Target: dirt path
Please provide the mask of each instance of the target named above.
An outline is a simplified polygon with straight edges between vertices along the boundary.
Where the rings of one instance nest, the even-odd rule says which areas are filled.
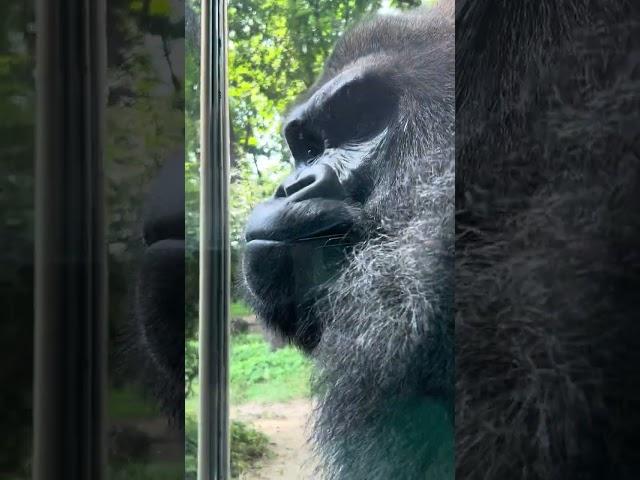
[[[314,464],[310,449],[306,441],[308,431],[307,426],[311,405],[310,400],[296,400],[287,403],[269,404],[247,404],[232,408],[230,418],[250,423],[258,430],[266,434],[272,442],[271,446],[274,456],[260,464],[253,470],[242,475],[240,480],[307,480],[313,478]]]

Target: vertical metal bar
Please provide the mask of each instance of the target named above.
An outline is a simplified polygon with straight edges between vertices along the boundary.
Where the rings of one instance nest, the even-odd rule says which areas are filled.
[[[200,391],[198,473],[199,480],[225,480],[229,478],[229,415],[228,411],[229,349],[228,311],[230,275],[230,258],[228,214],[229,156],[229,136],[226,63],[226,39],[227,25],[225,0],[203,0],[202,6],[201,109],[201,193],[200,216],[200,327],[199,334],[200,348],[199,363]]]
[[[104,231],[104,208],[102,167],[105,58],[105,0],[37,0],[37,136],[36,141],[35,302],[34,440],[33,480],[100,480],[106,478],[105,417],[107,317],[106,312],[106,255]]]

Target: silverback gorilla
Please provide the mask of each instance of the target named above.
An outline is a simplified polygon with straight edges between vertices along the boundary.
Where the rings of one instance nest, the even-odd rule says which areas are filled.
[[[326,479],[390,479],[451,478],[453,474],[453,378],[454,183],[454,18],[432,8],[406,14],[378,16],[352,29],[338,42],[318,81],[287,114],[283,131],[295,161],[294,171],[278,188],[273,198],[257,206],[247,222],[244,264],[248,299],[265,323],[311,354],[318,366],[314,382],[317,404],[313,437],[322,461],[321,473]]]

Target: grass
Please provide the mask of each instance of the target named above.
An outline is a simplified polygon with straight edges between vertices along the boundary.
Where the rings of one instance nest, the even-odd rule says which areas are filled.
[[[108,407],[108,412],[109,418],[121,420],[130,419],[148,418],[156,416],[160,414],[156,406],[152,400],[146,398],[137,390],[129,386],[118,389],[113,389],[109,392]]]
[[[292,347],[286,347],[272,352],[270,346],[260,334],[241,334],[233,336],[231,340],[230,378],[231,404],[239,404],[253,401],[262,403],[286,401],[309,396],[309,379],[311,367],[310,363],[299,351]],[[232,478],[236,478],[261,459],[271,456],[268,438],[245,423],[231,421],[231,460]],[[197,417],[199,398],[199,384],[195,380],[191,396],[186,399],[185,406],[186,437],[185,480],[196,480],[197,433]]]
[[[309,380],[311,369],[310,363],[296,348],[288,346],[271,352],[270,346],[259,334],[242,334],[232,337],[230,369],[230,386],[231,404],[238,404],[254,401],[263,403],[272,402],[284,402],[290,400],[309,396]]]
[[[250,316],[254,313],[249,306],[244,302],[242,300],[231,303],[230,308],[230,318],[241,317],[245,317]]]
[[[311,371],[311,364],[297,349],[289,346],[273,351],[268,343],[258,334],[241,334],[232,336],[231,343],[230,374],[230,399],[232,404],[240,404],[250,402],[268,403],[273,402],[285,402],[291,400],[310,396],[309,379]],[[198,398],[199,386],[196,379],[193,384],[193,393],[185,401],[186,412],[196,415],[198,408]]]

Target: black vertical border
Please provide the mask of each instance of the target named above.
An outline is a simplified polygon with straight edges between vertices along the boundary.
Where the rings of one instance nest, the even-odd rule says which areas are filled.
[[[105,399],[106,385],[107,299],[104,197],[103,179],[106,37],[104,0],[36,0],[37,50],[36,58],[37,122],[36,144],[35,297],[34,445],[33,480],[101,480],[106,478]]]

